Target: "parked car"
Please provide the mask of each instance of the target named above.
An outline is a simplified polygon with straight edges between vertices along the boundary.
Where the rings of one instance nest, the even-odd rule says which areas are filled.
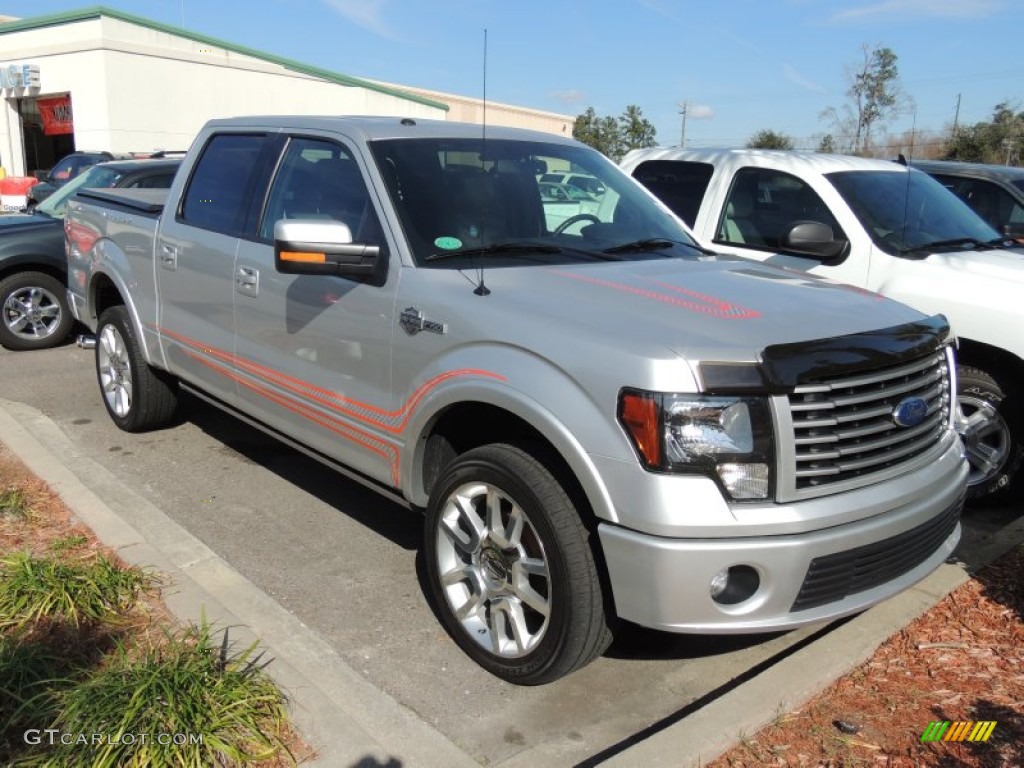
[[[79,189],[89,187],[169,188],[181,159],[161,160],[116,161],[94,165],[27,213],[0,216],[0,346],[14,350],[40,349],[57,345],[64,340],[74,322],[67,305],[66,288],[67,261],[65,253],[64,222],[68,199]]]
[[[1024,167],[945,161],[913,161],[912,166],[928,173],[965,202],[982,218],[1002,234],[1024,242]]]
[[[213,120],[200,131],[170,190],[81,190],[69,204],[69,296],[76,317],[96,333],[97,393],[117,427],[135,433],[170,424],[182,386],[394,500],[425,512],[423,561],[429,594],[446,629],[469,656],[495,675],[519,684],[549,683],[596,658],[609,643],[615,618],[677,633],[767,632],[855,613],[906,588],[945,561],[957,543],[967,468],[954,430],[952,338],[945,320],[849,287],[830,284],[699,248],[680,222],[599,152],[570,139],[529,131],[421,119],[281,116]],[[600,211],[547,228],[534,169],[564,166],[583,168],[606,188]]]
[[[924,312],[945,314],[958,337],[959,401],[966,420],[963,436],[971,466],[970,493],[974,499],[1008,499],[1020,489],[1024,472],[1024,288],[1024,252],[928,175],[893,162],[819,153],[749,149],[655,149],[634,151],[625,157],[622,165],[694,229],[700,240],[717,250],[847,282],[903,302]]]
[[[548,172],[540,175],[539,180],[541,182],[562,184],[578,188],[597,198],[604,194],[605,187],[602,181],[589,174],[574,172]]]
[[[40,182],[30,187],[28,195],[28,204],[33,205],[43,201],[59,188],[76,177],[88,168],[96,164],[114,160],[114,155],[109,152],[93,152],[82,151],[68,154],[49,170],[35,173]]]
[[[546,218],[547,228],[552,231],[568,219],[578,217],[582,214],[596,214],[600,206],[600,202],[590,194],[575,186],[550,182],[538,182],[538,187]],[[581,224],[588,219],[582,218]]]

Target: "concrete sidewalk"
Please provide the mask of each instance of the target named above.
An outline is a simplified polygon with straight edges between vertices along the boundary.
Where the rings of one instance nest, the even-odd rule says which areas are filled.
[[[218,625],[231,627],[231,638],[243,645],[258,640],[274,660],[268,670],[292,699],[293,721],[318,752],[317,766],[418,766],[447,768],[479,764],[444,735],[351,669],[320,637],[147,500],[124,487],[112,473],[87,456],[45,415],[23,404],[0,400],[0,440],[66,502],[79,519],[130,563],[159,570],[172,581],[164,596],[170,609],[184,621],[197,621],[202,613]],[[762,670],[757,670],[624,741],[593,756],[582,765],[637,766],[698,766],[721,754],[739,739],[773,720],[779,711],[794,708],[866,659],[886,639],[970,577],[961,565],[945,565],[916,587],[820,636]],[[971,562],[988,562],[1024,539],[1024,520],[1018,519],[972,551]],[[499,764],[508,768],[564,764],[552,753],[549,762],[530,749]]]

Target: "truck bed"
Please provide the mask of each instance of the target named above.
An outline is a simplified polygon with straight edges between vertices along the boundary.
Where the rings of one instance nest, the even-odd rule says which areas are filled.
[[[77,193],[76,197],[85,201],[107,207],[114,207],[124,209],[137,214],[156,217],[161,213],[169,193],[169,189],[84,189]]]

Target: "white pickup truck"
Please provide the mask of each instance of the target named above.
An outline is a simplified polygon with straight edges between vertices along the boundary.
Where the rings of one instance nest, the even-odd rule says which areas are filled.
[[[253,117],[210,122],[200,133],[169,190],[87,191],[72,200],[66,223],[70,303],[77,318],[97,333],[96,369],[103,400],[115,424],[132,433],[168,424],[180,389],[187,389],[401,503],[425,510],[424,559],[431,594],[447,630],[471,657],[495,674],[522,685],[551,681],[590,661],[607,646],[614,618],[674,632],[729,633],[783,629],[860,611],[921,579],[950,555],[958,540],[967,466],[953,425],[955,370],[948,321],[855,289],[703,251],[675,218],[603,155],[572,140],[533,132],[397,118]],[[602,212],[554,218],[543,206],[537,177],[545,168],[578,168],[602,183]]]
[[[1024,247],[994,230],[963,203],[926,174],[894,162],[808,152],[743,149],[658,149],[632,151],[623,161],[622,166],[689,225],[699,240],[717,250],[835,279],[882,294],[930,314],[944,313],[958,338],[959,402],[964,419],[960,427],[970,463],[969,499],[1002,502],[1020,493],[1024,452]]]

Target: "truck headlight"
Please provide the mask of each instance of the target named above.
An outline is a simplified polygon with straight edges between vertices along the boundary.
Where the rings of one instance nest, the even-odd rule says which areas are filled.
[[[765,500],[771,491],[771,421],[766,399],[758,397],[724,396],[657,393],[624,389],[620,396],[618,416],[645,468],[654,471],[705,474],[715,479],[731,498],[738,500]]]

